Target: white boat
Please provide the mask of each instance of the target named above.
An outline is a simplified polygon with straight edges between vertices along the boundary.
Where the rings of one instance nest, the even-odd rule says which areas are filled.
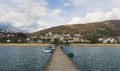
[[[52,52],[54,50],[53,47],[50,47],[46,48],[43,50],[41,51],[46,52]]]
[[[53,51],[54,50],[46,50],[46,49],[41,51],[49,53]]]

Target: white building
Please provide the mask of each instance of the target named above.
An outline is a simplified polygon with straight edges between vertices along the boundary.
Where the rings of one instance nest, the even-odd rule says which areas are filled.
[[[7,42],[8,43],[10,43],[12,41],[8,39]]]

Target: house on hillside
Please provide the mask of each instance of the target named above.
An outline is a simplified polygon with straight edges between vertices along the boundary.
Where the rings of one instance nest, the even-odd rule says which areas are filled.
[[[39,40],[38,39],[37,35],[33,35],[33,33],[31,36],[30,34],[26,40],[27,42],[31,42],[32,43],[37,41],[35,40]]]
[[[30,43],[28,42],[30,42],[30,38],[28,36],[26,39],[26,42]]]
[[[9,39],[5,42],[10,43],[12,41]]]
[[[83,36],[80,34],[74,34],[74,37],[79,38]]]
[[[89,43],[90,41],[85,38],[81,38],[80,41],[82,43]]]
[[[111,43],[120,43],[120,36],[116,36],[118,37],[115,37],[111,39]]]
[[[74,37],[73,40],[73,42],[80,42],[80,41],[79,37]]]
[[[117,37],[113,37],[105,38],[99,38],[98,40],[103,43],[119,43],[120,41],[120,37],[118,35]]]
[[[71,37],[68,41],[69,43],[73,43],[74,41],[73,37],[72,39]]]
[[[37,39],[37,36],[35,35],[29,35],[29,38],[32,39]]]
[[[104,43],[111,43],[111,37],[107,37],[109,38],[99,38],[98,41]]]
[[[42,43],[43,41],[44,40],[40,39],[39,38],[38,43]]]

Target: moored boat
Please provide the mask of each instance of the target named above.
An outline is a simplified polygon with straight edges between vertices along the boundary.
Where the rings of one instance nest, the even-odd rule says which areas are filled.
[[[54,50],[47,50],[45,49],[41,51],[46,52],[48,52],[49,53],[53,51]]]
[[[47,47],[54,50],[56,48],[54,47]]]
[[[52,51],[56,48],[54,47],[47,47],[49,48],[45,48],[45,49],[41,51],[46,52],[50,53],[48,52],[54,52]]]

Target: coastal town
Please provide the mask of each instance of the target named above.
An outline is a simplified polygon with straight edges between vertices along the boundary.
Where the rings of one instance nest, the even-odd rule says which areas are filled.
[[[45,34],[46,35],[41,35],[29,34],[17,32],[12,31],[2,30],[0,33],[0,43],[52,43],[53,42],[55,38],[57,38],[63,43],[91,43],[91,40],[87,38],[87,36],[83,34],[78,33],[70,34],[66,34],[54,33],[50,32]],[[103,37],[97,38],[97,42],[95,43],[120,43],[120,36],[116,36],[114,37]],[[94,39],[96,38],[91,38]]]

